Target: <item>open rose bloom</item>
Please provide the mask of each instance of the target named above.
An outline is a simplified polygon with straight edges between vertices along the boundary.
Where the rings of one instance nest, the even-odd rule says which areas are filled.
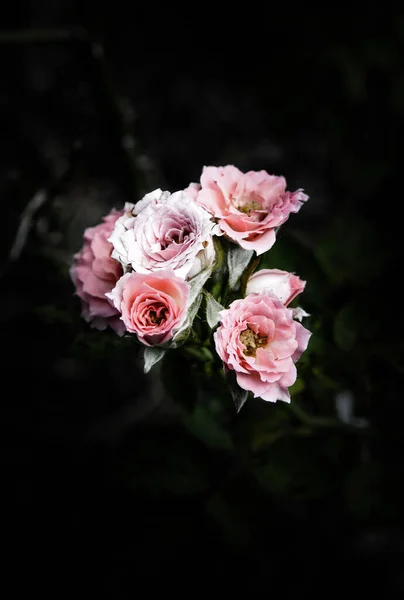
[[[134,206],[127,205],[125,213],[119,220],[110,240],[114,247],[114,256],[126,267],[130,266],[135,272],[150,273],[169,268],[178,276],[184,279],[189,279],[214,262],[215,253],[212,236],[220,234],[220,230],[211,219],[211,215],[195,202],[190,194],[180,191],[173,194],[159,190],[155,190]]]
[[[122,319],[128,332],[135,333],[140,341],[148,346],[165,343],[174,338],[176,333],[184,322],[187,314],[189,290],[189,285],[181,279],[177,277],[173,271],[160,271],[152,274],[128,273],[123,276],[108,296],[122,315]]]
[[[201,175],[199,191],[196,196],[196,201],[215,217],[218,221],[219,226],[226,236],[246,250],[254,250],[259,255],[270,249],[276,241],[276,228],[283,224],[288,218],[290,214],[298,212],[303,202],[309,197],[300,190],[293,192],[286,191],[286,182],[284,177],[272,175],[263,170],[258,172],[252,171],[244,173],[232,165],[222,167],[205,167]],[[191,189],[191,193],[195,194],[195,184]]]
[[[289,304],[304,290],[306,284],[297,275],[276,269],[248,270],[248,281],[244,274],[254,253],[261,255],[269,250],[276,241],[276,230],[309,198],[300,190],[288,192],[284,178],[261,171],[243,173],[234,166],[204,167],[199,183],[171,193],[157,189],[105,217],[102,223],[85,231],[83,247],[74,257],[71,276],[81,301],[83,317],[99,330],[109,326],[120,335],[125,334],[145,348],[145,371],[149,370],[167,351],[174,352],[182,344],[192,347],[190,355],[214,362],[235,374],[239,388],[267,401],[290,400],[288,388],[296,381],[296,363],[308,344],[310,333],[300,322],[307,314],[301,307],[290,308]],[[205,350],[209,339],[217,354]],[[228,298],[224,307],[218,300]],[[198,328],[193,322],[198,317]]]
[[[227,367],[235,371],[238,385],[245,390],[253,392],[254,396],[273,402],[280,400],[290,402],[290,396],[287,388],[295,382],[297,374],[295,364],[307,346],[311,333],[294,320],[292,310],[285,307],[281,300],[270,292],[249,294],[245,299],[235,300],[228,309],[222,312],[220,326],[214,335],[216,350]]]

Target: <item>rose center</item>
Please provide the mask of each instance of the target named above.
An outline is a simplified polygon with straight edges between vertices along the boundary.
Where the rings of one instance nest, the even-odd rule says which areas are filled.
[[[149,313],[149,318],[152,324],[156,325],[160,325],[162,321],[163,320],[164,320],[166,315],[165,314],[166,312],[163,308],[158,315],[156,311],[152,310]]]
[[[257,210],[261,210],[262,207],[260,203],[254,200],[248,201],[243,201],[243,199],[240,200],[235,206],[239,212],[241,212],[250,216],[251,212]]]
[[[230,200],[233,206],[240,212],[247,215],[249,217],[255,222],[261,222],[265,217],[265,210],[263,207],[263,200],[257,193],[251,192],[244,195],[234,195],[230,194]]]
[[[256,357],[256,353],[258,348],[266,347],[267,341],[267,336],[260,336],[248,327],[240,333],[240,339],[241,343],[245,346],[244,355],[249,356]]]
[[[172,229],[168,231],[165,235],[163,241],[162,239],[161,245],[162,249],[165,249],[173,243],[178,244],[183,244],[188,238],[191,232],[185,228],[183,229]]]

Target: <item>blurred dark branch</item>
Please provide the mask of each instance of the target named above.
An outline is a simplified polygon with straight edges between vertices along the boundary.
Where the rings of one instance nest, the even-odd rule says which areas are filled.
[[[105,101],[105,108],[109,115],[114,127],[121,148],[123,152],[128,171],[130,175],[133,198],[136,198],[140,190],[144,185],[144,175],[139,168],[138,163],[138,154],[134,128],[135,114],[128,97],[123,94],[111,73],[111,69],[105,56],[104,47],[100,42],[94,41],[92,42],[88,41],[88,46],[96,72],[101,91]]]
[[[139,164],[139,160],[134,130],[135,114],[128,97],[122,93],[111,73],[111,69],[106,59],[103,45],[89,36],[83,29],[33,29],[9,31],[0,31],[0,44],[26,44],[59,43],[79,44],[83,46],[85,51],[90,57],[90,62],[95,72],[94,82],[96,87],[95,96],[100,96],[103,101],[99,110],[106,112],[105,119],[111,123],[117,143],[120,147],[129,177],[131,190],[130,195],[134,202],[146,186],[146,176]],[[65,172],[57,174],[49,184],[36,192],[21,214],[20,221],[8,259],[8,263],[0,272],[1,278],[9,266],[18,259],[24,247],[37,214],[46,205],[52,201],[54,186],[66,179],[66,174],[72,171],[72,161],[70,160]]]
[[[37,191],[21,213],[20,220],[12,245],[5,263],[0,267],[0,281],[6,274],[9,269],[19,258],[28,240],[29,234],[35,222],[35,217],[51,202],[60,186],[67,180],[71,173],[72,167],[74,162],[71,156],[70,160],[66,162],[63,168],[59,169],[50,182],[45,186]]]
[[[20,222],[12,247],[9,254],[9,261],[12,262],[16,261],[19,257],[25,244],[34,219],[35,215],[39,210],[48,200],[48,195],[46,190],[39,190],[29,202],[21,215]]]
[[[144,186],[145,175],[139,165],[139,159],[137,149],[134,129],[135,113],[131,105],[129,98],[122,93],[113,77],[105,54],[103,45],[97,40],[93,40],[87,32],[79,28],[70,30],[62,29],[35,29],[17,30],[8,32],[0,31],[0,44],[72,43],[83,44],[86,50],[90,55],[96,74],[101,93],[105,101],[105,108],[114,127],[123,153],[132,184],[132,193],[135,198]]]

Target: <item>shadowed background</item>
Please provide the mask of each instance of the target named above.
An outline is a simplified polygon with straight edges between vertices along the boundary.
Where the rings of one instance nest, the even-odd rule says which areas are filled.
[[[404,14],[292,14],[288,11],[231,13],[231,19],[212,13],[187,18],[170,7],[156,13],[139,9],[134,20],[118,4],[93,12],[76,2],[37,2],[29,9],[14,1],[0,32],[0,186],[3,210],[0,315],[3,347],[2,440],[4,447],[5,545],[14,581],[35,582],[58,598],[81,583],[93,597],[133,597],[141,582],[172,584],[193,594],[207,583],[211,589],[298,593],[314,590],[376,590],[395,598],[404,592],[402,461],[403,452],[401,382],[404,363],[397,262],[401,239],[400,206],[404,77],[402,69]],[[98,223],[103,215],[157,187],[174,191],[198,180],[203,165],[230,165],[285,175],[290,191],[302,186],[311,200],[279,230],[278,241],[261,265],[295,271],[308,285],[299,303],[312,315],[305,325],[314,332],[308,350],[298,365],[299,378],[292,391],[293,407],[250,400],[236,417],[229,396],[173,353],[147,377],[143,376],[141,354],[133,341],[91,330],[82,319],[68,272],[72,256],[81,246],[84,229]]]

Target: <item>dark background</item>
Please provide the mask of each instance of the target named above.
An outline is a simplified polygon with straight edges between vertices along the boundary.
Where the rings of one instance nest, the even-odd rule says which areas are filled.
[[[1,246],[2,431],[5,573],[10,575],[15,594],[21,584],[56,598],[81,591],[94,597],[125,598],[161,586],[195,595],[201,589],[293,594],[372,591],[399,598],[404,590],[402,382],[403,356],[401,281],[402,127],[404,107],[404,13],[327,11],[233,5],[227,13],[196,6],[192,16],[171,6],[132,6],[130,14],[118,1],[105,8],[60,0],[31,4],[13,2],[3,17],[0,38],[0,189],[3,208]],[[80,248],[84,228],[98,223],[104,214],[156,187],[175,191],[198,179],[203,165],[234,164],[243,170],[260,169],[286,176],[289,189],[304,188],[311,200],[283,228],[262,266],[290,269],[309,282],[300,303],[312,315],[305,325],[314,332],[308,350],[299,364],[299,379],[292,390],[292,407],[250,400],[236,417],[227,391],[210,382],[179,352],[145,378],[138,348],[129,340],[91,330],[80,317],[80,307],[68,275],[72,254]],[[341,420],[341,393],[353,412]]]

